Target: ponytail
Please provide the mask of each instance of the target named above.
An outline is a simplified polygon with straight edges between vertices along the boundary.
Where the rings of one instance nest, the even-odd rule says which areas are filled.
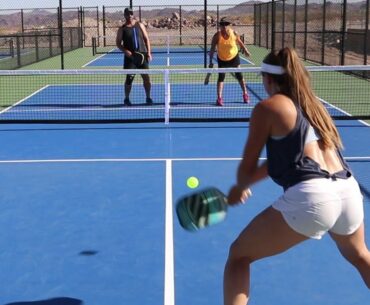
[[[302,109],[305,116],[309,122],[319,133],[325,147],[331,147],[342,148],[343,146],[338,132],[332,119],[324,106],[315,95],[311,87],[310,80],[310,76],[307,70],[306,70],[294,49],[288,48],[283,48],[277,53],[273,52],[269,53],[263,61],[264,63],[272,65],[280,66],[284,69],[285,73],[281,75],[269,74],[278,86],[280,93],[287,96]]]

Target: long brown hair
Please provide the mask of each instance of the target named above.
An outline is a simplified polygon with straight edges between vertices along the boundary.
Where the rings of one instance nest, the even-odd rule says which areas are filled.
[[[324,146],[332,148],[332,147],[341,148],[343,147],[338,131],[334,123],[327,110],[314,94],[310,82],[310,76],[308,71],[306,70],[294,49],[288,48],[284,48],[277,52],[272,52],[267,55],[263,61],[264,63],[274,65],[282,66],[286,72],[283,75],[269,74],[279,87],[279,92],[291,98],[294,103],[298,104],[303,111],[303,113],[312,126],[318,131],[321,136]]]

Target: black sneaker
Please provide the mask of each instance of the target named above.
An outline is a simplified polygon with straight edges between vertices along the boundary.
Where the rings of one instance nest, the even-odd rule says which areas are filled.
[[[153,104],[153,100],[149,97],[147,97],[146,100],[146,104],[148,105],[152,105]]]
[[[130,98],[125,98],[124,101],[124,105],[127,106],[131,106],[132,105],[129,99]]]

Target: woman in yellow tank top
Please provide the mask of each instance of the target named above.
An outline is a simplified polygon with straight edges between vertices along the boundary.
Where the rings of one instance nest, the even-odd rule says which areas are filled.
[[[209,55],[210,57],[210,67],[213,67],[213,59],[214,53],[217,47],[217,59],[219,68],[235,68],[240,66],[240,58],[238,52],[238,44],[246,56],[250,56],[249,52],[242,41],[237,33],[230,27],[229,28],[230,22],[224,17],[219,21],[220,29],[212,38],[212,43]],[[225,73],[219,73],[217,84],[217,99],[216,104],[219,106],[223,106],[223,100],[222,95],[225,77]],[[245,103],[249,103],[249,97],[247,91],[245,82],[242,73],[238,72],[234,74],[241,87],[243,94],[242,96]]]

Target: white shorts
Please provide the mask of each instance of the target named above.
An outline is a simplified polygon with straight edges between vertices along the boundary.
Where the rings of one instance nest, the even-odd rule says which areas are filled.
[[[285,220],[290,227],[297,232],[313,239],[320,239],[328,231],[341,235],[350,235],[359,228],[363,221],[364,215],[363,198],[358,184],[354,177],[346,179],[339,179],[335,180],[323,178],[313,179],[301,182],[287,189],[285,193],[276,201],[271,205],[277,210],[281,212]]]

